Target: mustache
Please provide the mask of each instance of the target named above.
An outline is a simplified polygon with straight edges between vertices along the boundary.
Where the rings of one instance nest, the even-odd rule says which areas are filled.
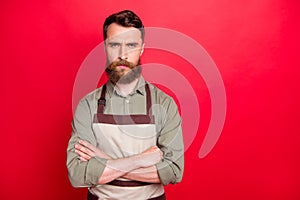
[[[112,70],[113,69],[117,67],[118,66],[125,66],[130,68],[131,69],[135,67],[136,66],[132,63],[125,60],[121,60],[119,61],[115,61],[111,63],[108,67],[108,68]]]

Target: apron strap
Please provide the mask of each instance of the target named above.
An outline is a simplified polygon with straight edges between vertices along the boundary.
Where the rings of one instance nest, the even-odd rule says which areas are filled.
[[[147,111],[147,115],[152,115],[151,108],[152,103],[151,100],[151,95],[149,86],[146,82],[145,86],[146,92],[146,100],[147,108],[146,106]]]
[[[102,88],[100,99],[98,99],[98,109],[97,113],[99,113],[103,114],[104,112],[104,108],[106,104],[106,97],[105,99],[106,91],[106,84],[104,84]],[[145,86],[146,94],[146,107],[147,115],[152,115],[151,108],[152,103],[151,100],[151,94],[150,89],[148,84],[146,82]]]
[[[97,113],[99,113],[103,114],[105,105],[106,105],[106,97],[105,99],[106,91],[106,84],[104,84],[102,88],[101,96],[99,100],[98,98],[98,109]]]

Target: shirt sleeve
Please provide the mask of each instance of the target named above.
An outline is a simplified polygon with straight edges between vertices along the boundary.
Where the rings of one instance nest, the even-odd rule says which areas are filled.
[[[162,123],[158,137],[158,146],[163,152],[163,161],[157,164],[156,165],[158,171],[158,174],[163,185],[166,185],[170,183],[174,184],[180,182],[182,179],[184,168],[184,147],[182,135],[181,118],[179,114],[177,106],[173,99],[172,100],[170,97],[162,102],[162,107],[163,111],[161,112],[162,118]]]
[[[94,145],[96,145],[96,140],[93,133],[92,126],[92,116],[90,107],[87,100],[85,98],[79,102],[72,123],[72,134],[68,144],[67,153],[67,166],[69,179],[73,187],[88,187],[94,185],[98,183],[99,178],[102,174],[106,164],[106,160],[105,159],[93,157],[88,161],[81,161],[79,157],[75,152],[75,145],[78,143],[79,139],[85,140]]]

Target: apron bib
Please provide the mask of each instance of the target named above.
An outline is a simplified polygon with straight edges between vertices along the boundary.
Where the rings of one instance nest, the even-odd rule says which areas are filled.
[[[106,85],[103,86],[100,99],[98,101],[98,109],[97,114],[94,115],[93,124],[93,129],[96,139],[98,148],[114,159],[122,158],[141,153],[152,146],[156,145],[157,137],[154,117],[151,112],[151,96],[149,86],[148,84],[145,85],[146,95],[146,105],[147,115],[140,114],[132,115],[118,115],[104,114],[104,107],[106,103]],[[89,188],[90,192],[98,196],[100,200],[105,199],[114,199],[123,200],[128,199],[133,200],[145,200],[163,195],[164,191],[162,184],[152,184],[135,181],[131,181],[127,179],[120,178],[107,184],[99,185]]]

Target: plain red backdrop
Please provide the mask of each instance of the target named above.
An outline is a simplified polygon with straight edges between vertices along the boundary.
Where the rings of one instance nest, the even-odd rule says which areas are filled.
[[[246,199],[300,200],[300,137],[299,118],[300,108],[299,80],[300,66],[299,55],[300,47],[299,12],[300,4],[298,0],[256,0],[252,1],[226,0],[205,1],[201,0],[145,1],[138,0],[126,1],[91,0],[85,1],[58,0],[32,1],[0,1],[0,16],[1,26],[0,37],[1,51],[0,84],[1,98],[0,102],[1,124],[0,199],[73,199],[81,200],[85,198],[86,189],[73,189],[69,183],[65,164],[67,143],[70,136],[72,115],[72,91],[76,74],[82,62],[90,51],[102,41],[102,23],[109,14],[124,9],[132,9],[143,19],[145,26],[162,27],[182,32],[195,40],[205,48],[217,65],[224,81],[227,98],[227,112],[225,125],[218,143],[210,154],[203,159],[199,159],[198,154],[209,120],[211,106],[206,86],[187,62],[167,52],[163,53],[147,49],[142,62],[156,62],[171,66],[186,76],[196,92],[201,112],[201,119],[197,136],[185,154],[186,161],[184,178],[181,184],[166,187],[167,199],[199,199],[212,200],[229,199],[233,200]]]

